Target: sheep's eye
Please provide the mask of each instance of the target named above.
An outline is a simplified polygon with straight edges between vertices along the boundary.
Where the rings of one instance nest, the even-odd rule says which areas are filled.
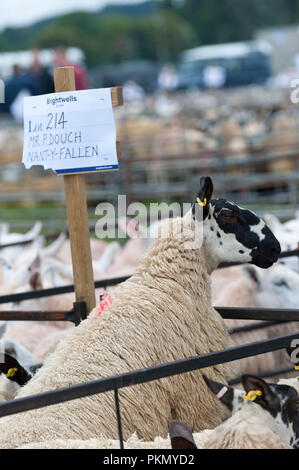
[[[224,223],[229,223],[231,224],[236,222],[238,216],[237,212],[227,208],[223,208],[219,213],[218,218]]]
[[[280,287],[283,286],[288,288],[288,284],[283,280],[278,280],[280,281],[274,281],[274,283],[275,285]]]

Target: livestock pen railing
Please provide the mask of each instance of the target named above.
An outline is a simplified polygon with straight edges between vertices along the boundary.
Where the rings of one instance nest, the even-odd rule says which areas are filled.
[[[237,360],[247,357],[259,355],[288,347],[293,339],[299,339],[299,331],[297,333],[281,336],[235,347],[169,363],[143,369],[68,387],[6,402],[0,405],[0,417],[12,414],[48,406],[91,395],[110,391],[114,391],[115,409],[120,443],[120,447],[124,449],[119,395],[118,390],[122,388],[156,380],[173,375],[184,373],[215,365]],[[231,333],[260,328],[276,323],[295,322],[299,321],[299,309],[242,308],[230,307],[219,307],[214,307],[224,319],[262,320],[261,323],[240,327]],[[41,321],[45,320],[62,321],[71,321],[78,325],[82,319],[86,318],[85,302],[75,302],[71,310],[55,312],[29,311],[0,311],[0,320],[14,320]],[[74,284],[54,288],[0,296],[0,304],[69,293],[74,291]],[[120,277],[96,281],[95,288],[106,288],[123,282],[131,276]],[[282,374],[293,370],[293,366],[263,373],[258,375],[266,377]],[[282,252],[281,257],[299,256],[299,250]],[[240,376],[228,382],[232,384],[240,382]],[[224,268],[237,263],[223,263],[219,268]]]
[[[197,150],[172,153],[162,151],[157,156],[149,155],[141,158],[127,152],[122,158],[123,164],[119,171],[112,175],[106,180],[92,174],[86,175],[87,189],[87,198],[92,209],[90,216],[94,218],[94,207],[97,201],[117,201],[117,194],[126,194],[128,203],[139,201],[171,200],[175,199],[189,200],[197,193],[199,176],[203,174],[210,174],[213,178],[217,192],[227,199],[233,198],[236,203],[243,204],[266,204],[275,205],[273,210],[278,211],[277,204],[284,206],[284,216],[287,209],[290,215],[295,212],[299,198],[298,188],[299,176],[299,142],[289,144],[268,146],[258,151],[243,152],[234,155],[221,148],[217,151],[207,150]],[[43,211],[40,215],[45,225],[63,228],[65,224],[65,210],[57,210],[57,205],[61,209],[61,204],[65,199],[63,186],[55,185],[52,189],[45,187],[35,187],[34,180],[30,177],[28,185],[23,190],[19,181],[10,189],[0,191],[0,200],[8,204],[23,201],[34,203],[38,202],[42,203],[51,202],[50,206],[54,203],[54,209],[48,208],[46,220]],[[13,223],[16,228],[31,223],[24,219],[22,214]],[[36,167],[32,169],[36,178],[41,170]],[[49,175],[43,175],[42,179],[49,180]],[[1,166],[1,174],[5,172]]]
[[[120,403],[118,390],[123,388],[157,380],[168,377],[198,370],[216,365],[241,359],[247,357],[253,356],[289,347],[293,339],[299,339],[299,333],[287,335],[217,351],[185,359],[179,360],[129,372],[110,377],[45,392],[22,398],[17,398],[13,400],[0,404],[0,415],[1,417],[57,404],[97,394],[113,391],[114,393],[115,406],[120,448],[124,450],[124,445]],[[297,313],[297,321],[299,321],[299,310]]]
[[[266,322],[240,327],[232,331],[232,333],[254,329],[263,328],[271,323],[278,323],[282,321],[294,321],[292,318],[296,310],[274,309],[258,309],[260,308],[249,309],[229,307],[216,307],[214,308],[225,318],[241,319],[260,320],[266,320]],[[0,320],[45,321],[70,321],[78,324],[81,320],[86,318],[86,309],[85,302],[73,302],[73,309],[62,311],[32,311],[11,310],[7,311],[3,310],[0,311]],[[74,284],[71,284],[52,288],[41,289],[18,293],[4,295],[0,296],[0,305],[5,303],[16,302],[53,296],[74,292]],[[94,285],[96,289],[107,289],[108,287],[115,286],[125,281],[130,278],[130,275],[94,281]],[[282,252],[280,258],[292,257],[293,256],[299,257],[299,249]],[[228,262],[219,264],[218,269],[226,268],[232,266],[240,265],[241,263]],[[2,247],[20,245],[24,244],[24,242],[17,242],[12,244],[2,245]],[[288,320],[283,316],[283,312],[288,315]],[[225,316],[233,313],[234,317]]]

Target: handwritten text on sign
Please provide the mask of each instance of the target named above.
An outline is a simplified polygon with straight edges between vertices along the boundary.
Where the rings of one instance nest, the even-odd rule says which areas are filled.
[[[59,174],[87,172],[118,169],[118,163],[116,145],[116,132],[111,99],[111,92],[110,88],[74,91],[29,97],[24,98],[24,134],[23,157],[22,161],[27,169],[34,165],[41,165],[46,169],[52,169]]]

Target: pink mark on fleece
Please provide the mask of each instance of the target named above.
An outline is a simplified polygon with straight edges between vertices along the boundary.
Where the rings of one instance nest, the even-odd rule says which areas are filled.
[[[100,307],[99,314],[100,316],[105,307],[112,304],[112,299],[110,295],[104,294],[104,296],[100,303]]]

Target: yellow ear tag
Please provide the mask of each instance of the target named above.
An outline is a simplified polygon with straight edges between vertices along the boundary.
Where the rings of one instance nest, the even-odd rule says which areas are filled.
[[[9,378],[13,377],[18,370],[17,368],[10,368],[6,374],[6,377]]]
[[[251,390],[245,395],[243,395],[243,399],[245,403],[248,401],[254,401],[257,397],[262,395],[262,392],[259,390]]]
[[[207,202],[207,200],[205,197],[203,203],[198,196],[197,198],[197,203],[201,206],[203,207],[206,206]]]

